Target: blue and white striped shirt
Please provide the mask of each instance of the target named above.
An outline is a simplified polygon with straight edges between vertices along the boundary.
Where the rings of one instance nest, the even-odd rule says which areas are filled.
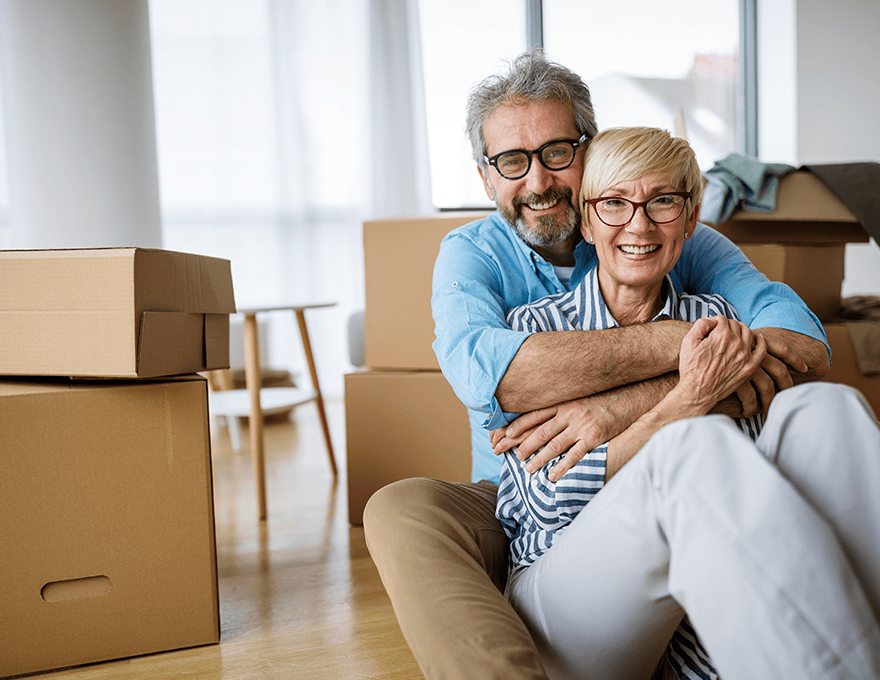
[[[550,548],[554,540],[604,485],[608,442],[588,453],[555,484],[548,479],[548,473],[561,458],[550,461],[533,475],[525,471],[525,462],[519,461],[513,451],[505,454],[498,492],[496,514],[511,540],[511,568],[529,565]],[[531,332],[574,330],[600,330],[619,326],[607,308],[599,287],[597,268],[593,268],[575,289],[511,309],[506,318],[513,330]],[[736,310],[720,296],[677,294],[668,275],[664,287],[665,301],[663,309],[653,320],[669,318],[691,321],[718,315],[739,320]],[[666,660],[680,678],[715,679],[717,675],[695,633],[685,620],[676,632],[666,652]],[[754,440],[763,425],[761,415],[736,420],[739,427]]]

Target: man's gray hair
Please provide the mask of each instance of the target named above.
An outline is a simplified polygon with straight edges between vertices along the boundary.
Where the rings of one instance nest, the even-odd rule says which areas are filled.
[[[537,48],[523,53],[510,63],[508,73],[490,76],[474,86],[469,92],[467,104],[466,132],[471,142],[473,159],[485,170],[486,143],[483,130],[484,125],[500,105],[507,103],[525,103],[531,101],[555,101],[570,107],[577,130],[587,136],[587,143],[598,133],[589,89],[580,77],[569,69],[546,58],[542,49]]]

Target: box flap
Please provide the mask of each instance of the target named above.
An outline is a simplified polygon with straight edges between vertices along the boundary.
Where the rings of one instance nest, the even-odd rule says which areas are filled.
[[[189,373],[206,369],[204,342],[204,315],[192,313],[160,312],[145,311],[142,317],[138,346],[138,357],[137,376],[144,377]]]
[[[68,391],[71,387],[71,383],[68,378],[52,378],[30,379],[0,380],[0,399],[25,395],[40,394],[44,394],[61,391]]]
[[[204,349],[205,353],[205,370],[213,370],[229,368],[230,364],[230,345],[229,338],[230,320],[228,314],[207,314],[204,319],[205,325],[204,329],[205,339]]]
[[[135,271],[136,307],[138,313],[148,310],[194,313],[228,314],[236,312],[230,262],[224,259],[169,251],[153,250],[138,250],[136,254]]]

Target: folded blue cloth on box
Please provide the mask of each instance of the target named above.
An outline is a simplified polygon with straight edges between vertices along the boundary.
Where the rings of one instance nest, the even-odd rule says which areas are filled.
[[[793,166],[780,163],[764,163],[748,157],[737,154],[730,154],[726,159],[717,162],[704,175],[707,183],[704,189],[702,203],[700,210],[700,221],[718,224],[725,222],[738,209],[766,212],[775,210],[779,179],[795,169]]]

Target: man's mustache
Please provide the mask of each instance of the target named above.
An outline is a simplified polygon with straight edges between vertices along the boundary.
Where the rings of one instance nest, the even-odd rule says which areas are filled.
[[[512,201],[513,207],[517,210],[526,204],[553,203],[561,199],[568,200],[574,208],[574,204],[571,200],[573,193],[571,189],[554,187],[541,194],[532,193],[521,196],[515,196]]]

